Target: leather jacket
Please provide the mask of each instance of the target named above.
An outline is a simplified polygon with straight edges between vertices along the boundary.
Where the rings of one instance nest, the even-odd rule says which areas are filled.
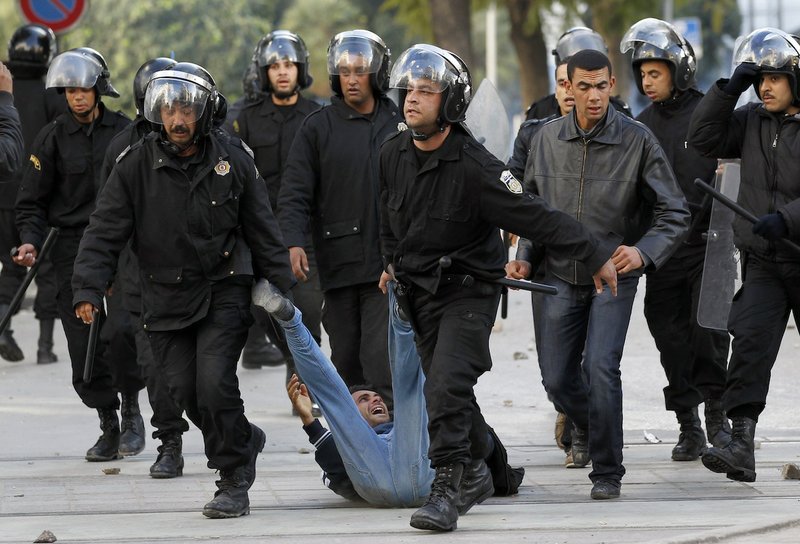
[[[573,216],[598,236],[617,236],[623,245],[636,246],[646,266],[630,274],[639,275],[649,269],[656,269],[665,262],[686,236],[690,220],[690,212],[664,152],[652,132],[638,122],[609,107],[606,116],[588,135],[578,129],[574,110],[568,115],[548,122],[533,137],[525,174],[524,189],[539,195],[555,208]],[[546,254],[547,271],[572,284],[585,285],[593,283],[591,272],[582,263],[550,252]],[[523,241],[517,254],[518,259],[536,262],[532,244]]]

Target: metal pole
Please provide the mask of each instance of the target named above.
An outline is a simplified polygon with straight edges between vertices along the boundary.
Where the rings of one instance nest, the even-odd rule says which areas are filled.
[[[497,13],[496,2],[492,1],[487,9],[486,16],[486,77],[493,85],[497,86]]]

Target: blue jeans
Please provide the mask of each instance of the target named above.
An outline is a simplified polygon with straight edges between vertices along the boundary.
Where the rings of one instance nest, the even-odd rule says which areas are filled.
[[[424,379],[410,324],[399,318],[392,288],[389,288],[389,357],[394,395],[394,427],[389,433],[378,435],[362,417],[346,386],[330,360],[321,350],[305,326],[299,309],[290,322],[277,321],[284,327],[287,342],[294,358],[298,374],[315,397],[328,424],[350,480],[358,494],[369,503],[380,506],[407,507],[420,505],[429,493],[434,474],[427,456],[429,441],[427,429],[427,417],[423,392]]]
[[[589,452],[592,462],[592,470],[589,475],[591,481],[605,480],[620,481],[625,472],[622,462],[623,433],[622,424],[622,391],[620,363],[639,277],[620,277],[618,281],[618,295],[613,298],[607,286],[601,294],[596,293],[593,285],[576,286],[549,274],[543,281],[559,288],[558,295],[533,294],[533,302],[539,363],[545,388],[559,408],[563,410],[578,427],[589,430]]]

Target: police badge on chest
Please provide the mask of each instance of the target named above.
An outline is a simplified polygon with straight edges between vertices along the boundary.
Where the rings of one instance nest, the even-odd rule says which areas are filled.
[[[517,194],[523,193],[523,189],[521,184],[509,170],[504,170],[500,176],[500,180],[506,187],[510,192]]]

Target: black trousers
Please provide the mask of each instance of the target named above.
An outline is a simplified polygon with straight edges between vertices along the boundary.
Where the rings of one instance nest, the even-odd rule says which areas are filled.
[[[705,252],[704,246],[680,248],[658,271],[647,274],[644,311],[648,326],[660,353],[660,360],[669,384],[664,389],[665,406],[668,411],[689,411],[707,398],[721,398],[725,386],[728,352],[730,340],[726,332],[704,328],[696,322]]]
[[[58,287],[57,304],[62,325],[67,341],[72,368],[72,384],[82,401],[90,408],[119,407],[117,393],[113,388],[111,371],[107,360],[104,342],[98,337],[90,383],[83,383],[83,375],[89,336],[90,326],[85,324],[75,316],[72,300],[73,296],[71,285],[74,263],[83,229],[62,229],[51,251]],[[105,314],[99,316],[101,329]]]
[[[416,327],[415,338],[426,379],[424,390],[429,421],[428,428],[430,439],[429,457],[433,467],[454,463],[468,463],[473,459],[483,459],[491,452],[487,439],[488,427],[482,415],[474,393],[474,387],[479,377],[491,368],[492,364],[489,347],[489,339],[496,315],[500,297],[500,287],[476,281],[474,286],[467,288],[451,285],[441,286],[435,296],[417,288],[412,289],[411,299]]]
[[[154,439],[160,439],[167,435],[176,433],[181,434],[189,430],[189,426],[182,416],[182,411],[170,395],[166,379],[160,366],[156,364],[148,335],[139,322],[139,315],[131,313],[131,334],[134,335],[137,354],[137,360],[147,388],[148,398],[153,414],[150,421],[155,430],[152,435]]]
[[[149,331],[148,336],[156,363],[162,371],[172,398],[202,432],[209,469],[230,470],[248,463],[250,456],[248,445],[251,429],[244,412],[236,371],[238,361],[253,319],[250,311],[251,281],[243,282],[235,278],[216,283],[213,287],[208,313],[202,319],[183,329],[168,331]]]
[[[115,292],[111,295],[106,297],[106,305],[107,315],[100,333],[100,345],[105,347],[104,358],[109,363],[114,390],[127,395],[136,393],[146,387],[137,359],[137,349],[130,312],[124,308],[121,302],[123,296],[121,291],[117,290],[115,285]]]
[[[766,403],[771,374],[786,327],[790,311],[794,313],[796,321],[800,319],[800,262],[778,263],[760,259],[752,255],[747,255],[743,284],[734,297],[728,323],[729,329],[733,337],[732,351],[723,403],[724,408],[729,412],[733,409],[747,404],[757,408],[759,413]]]
[[[21,285],[27,272],[27,268],[14,263],[9,251],[20,244],[19,235],[14,223],[15,217],[14,210],[0,209],[0,262],[2,266],[0,273],[0,304],[9,304]],[[56,301],[57,289],[57,284],[54,270],[50,256],[45,256],[34,280],[37,286],[37,292],[34,302],[34,310],[36,318],[40,320],[56,319],[59,315]]]
[[[369,384],[380,394],[390,410],[392,409],[391,376],[388,360],[388,299],[379,289],[377,281],[325,291],[322,315],[322,322],[328,334],[332,352],[331,360],[345,383],[349,386],[360,384]]]

